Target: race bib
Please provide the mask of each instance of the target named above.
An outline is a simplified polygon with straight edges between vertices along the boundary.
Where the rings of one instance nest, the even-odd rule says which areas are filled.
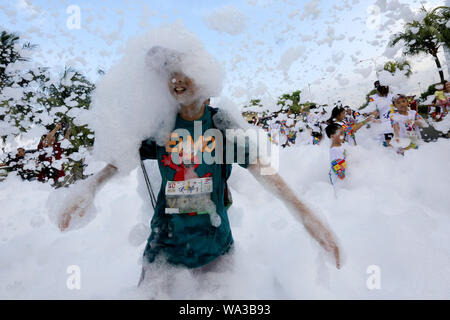
[[[181,195],[192,195],[204,193],[211,193],[213,189],[213,182],[212,177],[207,177],[205,178],[201,178],[193,179],[182,181],[167,181],[166,188],[165,192],[166,196]]]
[[[215,206],[211,199],[211,194],[213,191],[213,177],[206,177],[204,178],[191,179],[183,181],[167,181],[165,191],[167,205],[165,211],[166,214],[186,214],[190,215],[207,214],[215,210]]]

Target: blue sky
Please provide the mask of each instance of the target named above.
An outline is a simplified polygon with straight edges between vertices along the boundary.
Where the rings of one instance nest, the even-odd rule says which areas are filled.
[[[34,59],[52,67],[55,72],[62,71],[65,65],[71,65],[85,72],[92,78],[96,78],[95,70],[100,67],[106,70],[121,56],[121,50],[129,38],[145,32],[148,27],[180,20],[204,42],[210,52],[227,67],[227,83],[224,93],[241,104],[253,97],[275,98],[280,94],[290,90],[302,89],[304,99],[311,99],[324,103],[340,100],[355,106],[361,105],[375,78],[372,59],[359,63],[363,59],[377,58],[378,65],[387,60],[383,55],[389,35],[398,30],[402,23],[398,0],[349,0],[340,2],[320,0],[296,1],[292,0],[278,1],[255,0],[241,1],[146,1],[98,0],[94,1],[0,0],[0,17],[2,28],[20,33],[23,38],[39,45]],[[438,74],[431,59],[421,56],[412,59],[414,75],[410,81],[412,94],[417,82],[430,83],[438,80]],[[213,27],[206,22],[208,17],[217,22],[217,12],[222,12],[229,7],[239,13],[239,19]],[[76,5],[80,9],[81,29],[68,30],[66,22],[70,15],[66,11],[70,5]],[[418,1],[400,1],[414,12],[422,4]],[[424,5],[428,8],[443,4],[445,1],[424,1]],[[237,30],[233,35],[223,31],[233,23],[237,25]],[[326,42],[334,34],[336,41]],[[442,64],[447,63],[442,55]]]

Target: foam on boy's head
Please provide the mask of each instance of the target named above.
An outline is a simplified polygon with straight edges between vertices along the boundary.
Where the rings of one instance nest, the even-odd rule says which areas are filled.
[[[206,99],[212,96],[219,96],[222,90],[224,75],[224,71],[220,63],[207,52],[203,44],[192,34],[180,26],[176,28],[171,27],[159,29],[160,35],[153,44],[146,52],[145,59],[145,64],[148,72],[154,74],[159,77],[164,81],[168,80],[171,74],[178,72],[182,73],[188,77],[195,83],[198,88],[198,99]]]
[[[113,164],[122,172],[126,174],[139,165],[138,150],[142,140],[151,138],[159,145],[164,145],[175,125],[176,115],[179,111],[179,101],[175,101],[169,90],[169,80],[172,72],[177,71],[182,73],[194,82],[196,89],[195,94],[198,101],[202,102],[211,97],[216,97],[220,95],[224,78],[224,73],[221,64],[210,55],[199,38],[191,32],[180,22],[151,29],[147,33],[130,39],[126,45],[123,56],[99,81],[96,86],[90,111],[91,115],[88,120],[90,127],[95,130],[95,137],[94,154],[96,159]]]
[[[162,76],[169,76],[171,73],[181,71],[182,62],[183,54],[175,50],[156,45],[149,49],[146,55],[145,60],[146,66],[152,71]]]

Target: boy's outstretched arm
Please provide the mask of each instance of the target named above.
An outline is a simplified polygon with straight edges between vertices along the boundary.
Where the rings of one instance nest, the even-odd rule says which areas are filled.
[[[110,164],[108,164],[99,172],[97,174],[82,182],[85,188],[85,192],[79,197],[74,197],[67,200],[71,202],[65,207],[69,209],[67,209],[61,213],[62,218],[59,225],[61,231],[65,231],[69,226],[72,217],[76,214],[80,216],[84,216],[86,210],[92,203],[98,190],[109,180],[114,176],[117,171],[116,167]]]
[[[373,111],[368,117],[362,121],[357,123],[353,126],[353,130],[356,131],[357,131],[364,126],[364,125],[373,120],[376,114],[376,111]]]
[[[341,265],[340,256],[340,250],[336,238],[331,230],[302,202],[298,198],[282,178],[282,177],[275,173],[271,175],[261,175],[261,164],[259,161],[255,164],[251,164],[248,168],[254,177],[269,191],[274,194],[285,203],[292,214],[299,220],[300,220],[308,232],[327,252],[331,253],[334,257],[337,269],[340,269]]]

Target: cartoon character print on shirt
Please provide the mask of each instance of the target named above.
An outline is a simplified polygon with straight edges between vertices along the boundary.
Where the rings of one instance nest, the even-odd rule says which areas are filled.
[[[390,120],[392,115],[393,114],[392,109],[389,109],[386,113],[382,114],[382,118],[386,120]]]
[[[199,159],[193,148],[184,148],[181,142],[179,146],[178,158],[180,163],[178,164],[173,161],[173,151],[168,156],[163,154],[162,161],[163,165],[175,171],[173,181],[167,181],[166,192],[166,196],[167,204],[166,213],[186,214],[190,216],[195,216],[201,214],[210,214],[211,224],[216,227],[220,225],[220,218],[216,211],[216,207],[211,198],[211,194],[213,190],[212,172],[208,172],[200,177],[195,170],[200,166]],[[168,190],[175,190],[180,191],[172,195]]]
[[[198,158],[196,155],[192,157],[193,163],[189,164],[181,163],[178,165],[173,162],[172,158],[172,154],[169,154],[169,156],[163,154],[162,160],[163,166],[167,166],[176,171],[174,177],[174,181],[182,181],[190,179],[200,178],[194,170],[199,167]],[[211,176],[210,172],[202,176],[202,178]],[[182,158],[182,150],[180,153],[180,158]]]
[[[411,136],[415,136],[416,135],[417,127],[415,123],[415,121],[420,120],[422,120],[422,117],[416,112],[415,111],[413,118],[415,119],[409,119],[409,120],[405,122],[405,127],[407,135]]]
[[[391,121],[393,114],[394,116],[396,109],[395,111],[394,106],[395,105],[391,104],[389,105],[389,109],[383,114],[382,115],[380,118],[382,118],[386,120]]]
[[[413,120],[409,120],[405,122],[405,128],[408,135],[412,135],[414,130],[414,122]]]

